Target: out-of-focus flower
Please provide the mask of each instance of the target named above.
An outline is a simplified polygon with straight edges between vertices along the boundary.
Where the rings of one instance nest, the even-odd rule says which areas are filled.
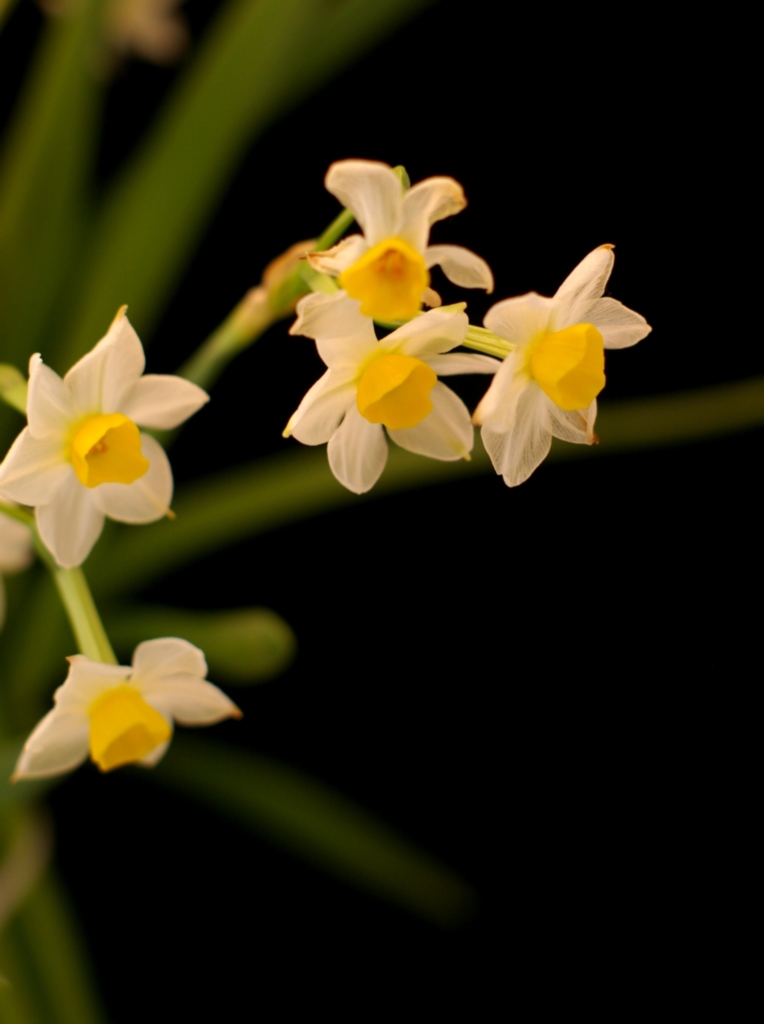
[[[139,432],[137,424],[153,429],[170,429],[180,424],[209,400],[205,391],[178,376],[142,375],[145,364],[143,348],[122,307],[105,337],[62,378],[44,364],[39,354],[31,358],[27,407],[28,425],[17,438],[0,467],[0,493],[24,505],[35,506],[39,534],[60,565],[69,568],[82,564],[100,535],[105,517],[136,524],[154,521],[168,514],[173,488],[172,474],[165,452],[154,438]]]
[[[614,261],[613,247],[605,244],[589,254],[569,275],[551,299],[534,293],[496,303],[485,317],[484,326],[515,346],[497,373],[475,413],[474,422],[482,425],[482,439],[496,470],[510,487],[524,482],[549,453],[552,436],[575,443],[592,444],[596,439],[593,429],[596,412],[596,397],[605,385],[604,350],[632,346],[652,330],[643,317],[611,298],[602,298]]]
[[[103,26],[104,42],[112,57],[135,56],[156,64],[162,65],[175,63],[182,55],[189,42],[188,26],[178,9],[186,0],[106,0],[103,12]],[[48,14],[56,16],[66,15],[77,12],[81,0],[38,0],[39,6]]]
[[[0,513],[0,629],[3,625],[5,616],[5,596],[2,574],[17,572],[27,567],[30,563],[33,556],[32,541],[29,529],[22,523],[18,521]]]
[[[103,772],[131,763],[152,767],[165,755],[175,723],[193,726],[212,725],[228,717],[239,718],[242,712],[217,687],[206,681],[207,667],[203,652],[185,640],[172,637],[141,642],[134,652],[132,667],[99,663],[80,655],[69,657],[70,668],[66,681],[54,694],[54,708],[40,721],[27,740],[14,772],[13,781],[57,775],[77,768],[89,755]]]
[[[449,177],[431,177],[403,192],[400,180],[389,165],[373,161],[347,160],[333,163],[325,178],[325,186],[353,214],[364,234],[348,236],[327,252],[310,254],[308,258],[313,268],[335,277],[348,296],[360,300],[361,314],[382,321],[408,320],[416,315],[425,300],[431,305],[440,303],[438,297],[430,291],[429,267],[440,265],[448,278],[460,286],[493,290],[493,277],[487,263],[469,250],[453,245],[428,245],[429,233],[433,223],[462,210],[466,205],[463,188]]]
[[[283,433],[309,445],[328,443],[329,464],[338,481],[356,494],[370,490],[381,474],[388,458],[384,427],[392,440],[405,449],[440,460],[456,460],[467,457],[473,446],[473,431],[468,410],[454,392],[438,381],[438,375],[495,372],[501,363],[486,356],[464,353],[446,354],[464,342],[469,321],[461,309],[445,308],[431,311],[414,319],[378,342],[372,322],[359,312],[359,303],[338,292],[331,296],[315,293],[298,302],[298,319],[289,332],[315,338],[318,351],[328,370],[307,393]]]

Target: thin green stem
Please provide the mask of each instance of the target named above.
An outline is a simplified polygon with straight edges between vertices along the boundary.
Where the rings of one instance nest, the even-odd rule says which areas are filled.
[[[179,370],[177,374],[207,389],[211,387],[231,360],[255,341],[274,323],[292,314],[296,300],[312,291],[334,291],[337,286],[332,280],[311,268],[305,259],[289,252],[282,258],[294,266],[275,282],[271,281],[267,270],[260,286],[250,290],[233,310]],[[354,220],[349,210],[343,210],[314,243],[313,247],[317,252],[330,248],[345,232]],[[278,277],[279,272],[276,268],[272,275]]]
[[[268,293],[263,287],[251,289],[223,322],[202,344],[180,369],[177,374],[208,390],[234,357],[259,338],[264,331],[282,315],[287,315],[274,310],[268,300]]]
[[[53,577],[73,630],[80,650],[85,656],[95,661],[112,664],[118,663],[102,623],[83,572],[80,568],[66,569],[56,567]]]
[[[81,568],[66,569],[59,566],[43,542],[36,528],[34,517],[26,510],[0,501],[0,512],[22,522],[29,527],[37,553],[48,569],[52,576],[81,652],[92,660],[113,664],[118,663],[101,620],[84,574]]]
[[[504,359],[514,350],[515,346],[499,336],[488,330],[470,324],[463,344],[465,348],[471,349],[484,354]]]
[[[322,252],[330,248],[342,237],[352,224],[354,220],[354,216],[348,209],[343,209],[316,241],[315,246],[315,252]]]

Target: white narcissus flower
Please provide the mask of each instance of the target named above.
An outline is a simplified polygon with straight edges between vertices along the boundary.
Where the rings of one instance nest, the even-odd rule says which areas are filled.
[[[614,261],[613,247],[605,244],[589,254],[564,281],[552,299],[532,293],[495,304],[483,320],[486,328],[510,342],[515,347],[505,360],[475,412],[474,423],[482,425],[481,437],[495,468],[510,487],[525,481],[549,453],[552,436],[575,443],[592,444],[596,439],[593,429],[596,412],[596,397],[605,385],[604,350],[632,346],[652,330],[643,317],[611,298],[602,298]]]
[[[170,742],[174,722],[190,726],[212,725],[228,717],[241,718],[241,712],[233,702],[214,685],[206,681],[207,667],[203,652],[182,638],[163,638],[140,643],[134,652],[132,667],[99,663],[78,654],[69,658],[70,667],[66,681],[54,694],[54,708],[40,721],[27,740],[14,770],[13,781],[53,776],[75,769],[90,756],[103,772],[133,762],[150,768],[162,758]]]
[[[171,375],[142,375],[145,363],[143,348],[122,308],[104,338],[62,378],[44,364],[39,354],[31,358],[27,406],[28,426],[20,433],[0,467],[0,493],[22,504],[35,507],[37,526],[41,537],[60,565],[69,568],[82,564],[99,537],[106,517],[133,524],[152,522],[168,514],[173,488],[171,468],[159,442],[138,430],[138,424],[152,429],[168,429],[179,425],[208,401],[208,395],[193,383]]]
[[[438,375],[496,372],[501,363],[483,355],[449,352],[464,341],[469,321],[460,309],[446,308],[433,310],[414,319],[378,342],[372,322],[360,313],[357,302],[338,292],[331,296],[317,293],[304,297],[297,306],[298,318],[289,333],[312,337],[328,370],[307,393],[283,433],[309,445],[328,443],[328,460],[333,473],[344,486],[358,494],[369,490],[380,477],[388,457],[384,427],[392,441],[413,452],[446,461],[467,457],[473,446],[473,430],[466,405],[447,387],[438,381]]]
[[[429,268],[438,264],[450,280],[461,286],[493,290],[493,276],[486,262],[466,248],[450,245],[428,245],[429,233],[433,223],[462,210],[466,205],[463,188],[449,177],[431,177],[403,192],[400,180],[389,165],[373,161],[346,160],[332,164],[325,178],[325,186],[353,215],[364,233],[348,236],[327,252],[308,254],[309,263],[316,269],[337,278],[341,288],[351,297],[360,300],[360,310],[366,316],[383,321],[408,320],[415,316],[425,300],[431,306],[440,300],[429,289]]]
[[[0,629],[3,625],[5,616],[5,593],[1,574],[18,572],[29,565],[33,556],[32,539],[29,529],[21,522],[0,513]]]

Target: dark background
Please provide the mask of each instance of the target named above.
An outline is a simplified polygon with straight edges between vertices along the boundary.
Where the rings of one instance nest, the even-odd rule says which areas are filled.
[[[253,1018],[274,998],[286,1012],[304,1001],[363,1016],[354,1001],[435,1012],[468,1000],[473,1012],[503,988],[537,994],[539,1007],[560,990],[605,1010],[602,978],[639,990],[638,979],[668,971],[677,937],[705,927],[694,893],[707,868],[705,830],[724,799],[718,770],[730,743],[723,694],[746,666],[755,611],[741,590],[741,579],[760,559],[754,478],[761,463],[761,433],[609,458],[604,435],[598,457],[542,466],[528,483],[512,491],[492,475],[367,502],[227,550],[165,580],[148,598],[200,609],[266,603],[292,623],[301,647],[293,668],[273,683],[235,693],[245,720],[217,728],[218,736],[297,766],[347,793],[464,875],[481,895],[478,916],[461,930],[443,931],[332,879],[128,770],[106,778],[83,769],[53,796],[60,859],[114,1024],[152,1018],[146,1011]],[[745,211],[745,181],[719,205],[710,155],[728,143],[724,106],[702,55],[627,4],[614,22],[579,10],[561,18],[546,7],[492,14],[488,4],[443,0],[283,119],[251,148],[151,344],[150,370],[171,373],[259,277],[264,265],[293,241],[317,234],[338,210],[321,183],[331,161],[353,156],[405,164],[413,181],[445,173],[462,182],[471,205],[463,214],[435,226],[432,240],[466,245],[488,259],[497,280],[494,297],[469,296],[471,320],[478,323],[493,301],[532,289],[550,295],[587,252],[605,241],[617,246],[609,293],[646,316],[654,332],[635,348],[609,355],[604,402],[719,383],[762,370],[759,343],[744,309],[744,268],[729,256],[728,236]],[[279,432],[322,367],[308,340],[289,338],[283,325],[272,330],[221,379],[209,408],[189,425],[172,458],[179,482],[285,448]],[[106,108],[100,174],[105,182],[141,135],[173,73],[134,62],[115,82]],[[190,0],[186,11],[197,34],[215,5]],[[377,578],[399,578],[397,601],[381,603]],[[221,445],[220,409],[231,423]]]

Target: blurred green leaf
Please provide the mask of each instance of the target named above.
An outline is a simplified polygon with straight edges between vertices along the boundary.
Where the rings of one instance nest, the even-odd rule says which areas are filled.
[[[10,778],[27,736],[25,735],[8,739],[0,737],[0,812],[35,801],[47,791],[57,780],[51,779],[11,783]]]
[[[34,1019],[41,1024],[106,1024],[106,1017],[98,1002],[95,981],[90,970],[90,958],[83,945],[76,919],[63,888],[50,868],[27,900],[9,930],[23,956],[26,982],[32,991],[38,1014]]]
[[[1,29],[5,21],[15,5],[16,0],[0,0],[0,27]]]
[[[324,449],[295,449],[277,457],[206,478],[181,490],[173,506],[178,518],[172,523],[164,521],[121,536],[120,543],[97,550],[88,571],[99,594],[117,594],[143,585],[186,562],[265,531],[349,504],[357,505],[394,492],[493,471],[482,447],[477,447],[470,462],[443,462],[411,455],[391,443],[386,471],[370,493],[360,497],[343,488],[330,473]],[[550,456],[552,460],[596,456],[698,440],[764,425],[764,377],[692,392],[634,400],[603,406],[596,425],[602,443],[594,446],[555,443]]]
[[[470,916],[476,902],[473,892],[458,876],[362,809],[327,786],[267,758],[184,737],[176,737],[172,749],[153,776],[203,800],[300,857],[313,862],[341,878],[443,925],[457,925]]]
[[[92,159],[99,89],[92,73],[92,57],[102,0],[84,0],[75,16],[47,19],[43,35],[0,155],[0,305],[0,332],[3,338],[3,357],[25,366],[30,354],[39,348],[42,334],[50,324],[54,306],[61,295],[67,274],[79,265],[78,253],[84,225],[83,213]]]
[[[269,609],[253,607],[221,611],[197,611],[142,604],[138,607],[113,609],[106,614],[111,639],[123,664],[129,664],[135,646],[141,641],[168,636],[182,637],[202,649],[208,661],[211,677],[233,683],[243,684],[260,682],[271,678],[284,670],[292,660],[296,651],[296,641],[293,631],[281,617]]]
[[[131,317],[141,335],[150,332],[170,292],[176,284],[239,161],[260,131],[304,94],[310,92],[433,0],[386,0],[375,4],[362,0],[229,0],[203,39],[141,147],[110,194],[98,224],[83,293],[68,331],[68,343],[64,362],[69,365],[102,335],[120,304],[130,303]],[[247,233],[257,230],[254,223],[242,228]],[[254,193],[264,186],[253,180]]]

